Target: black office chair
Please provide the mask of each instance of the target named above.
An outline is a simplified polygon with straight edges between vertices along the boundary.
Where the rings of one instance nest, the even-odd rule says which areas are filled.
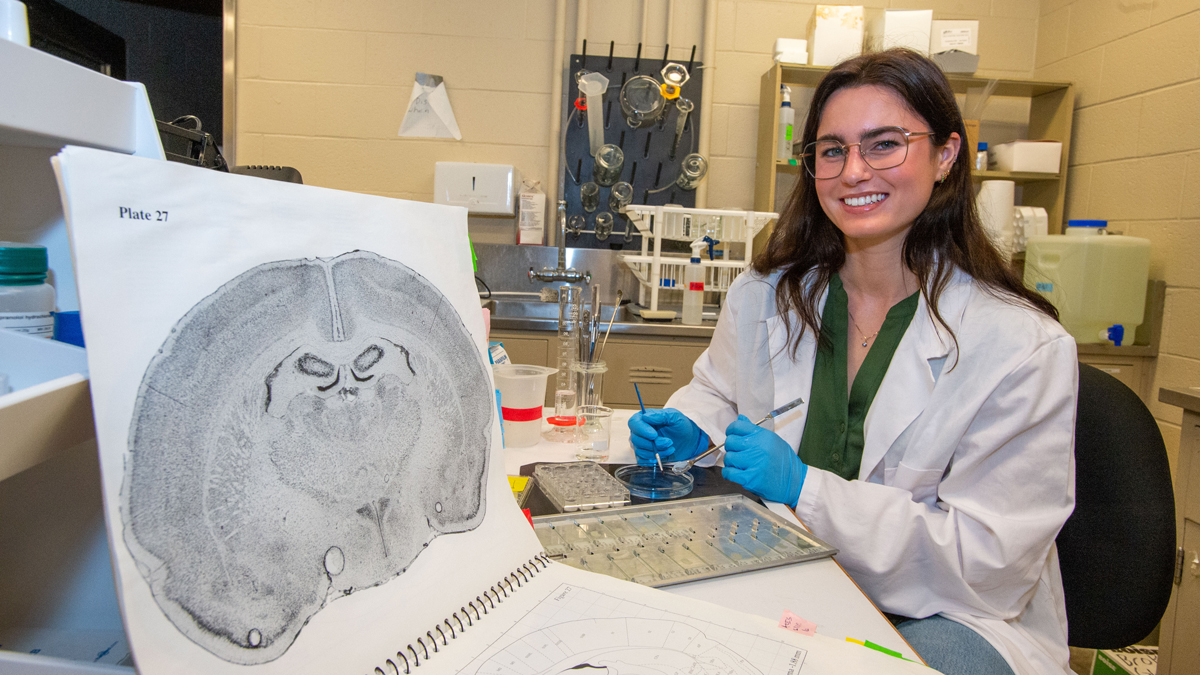
[[[1089,648],[1117,648],[1131,645],[1146,637],[1159,622],[1167,606],[1173,583],[1175,552],[1175,514],[1172,482],[1165,447],[1155,420],[1138,396],[1115,378],[1091,366],[1080,364],[1075,450],[1076,466],[1076,508],[1056,539],[1065,594],[1070,646]]]

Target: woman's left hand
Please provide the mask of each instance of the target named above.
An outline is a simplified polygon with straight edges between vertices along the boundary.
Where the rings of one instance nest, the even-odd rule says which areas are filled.
[[[723,477],[738,484],[765,499],[782,503],[792,508],[796,506],[808,468],[790,445],[774,432],[755,425],[745,415],[739,415],[738,419],[727,427]]]

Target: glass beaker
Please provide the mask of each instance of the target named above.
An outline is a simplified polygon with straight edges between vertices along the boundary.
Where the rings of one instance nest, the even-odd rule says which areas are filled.
[[[583,362],[577,361],[570,366],[576,375],[576,401],[579,406],[602,404],[602,389],[603,377],[607,370],[607,364],[603,361]]]
[[[684,157],[682,162],[679,176],[676,182],[676,186],[683,190],[694,190],[703,179],[706,174],[708,166],[707,160],[701,155],[697,153],[693,153]]]
[[[576,459],[590,461],[601,463],[608,461],[613,412],[611,408],[596,405],[592,406],[579,406],[577,417],[576,434]]]
[[[624,207],[630,204],[633,199],[633,188],[630,183],[622,181],[617,183],[611,187],[608,202],[610,210],[617,213],[623,212]]]
[[[581,215],[575,214],[568,219],[566,231],[573,237],[578,237],[582,232],[586,223],[586,219]]]
[[[610,211],[599,212],[595,217],[594,226],[594,236],[599,241],[605,241],[613,232],[614,219]]]
[[[594,157],[593,176],[595,182],[601,186],[607,187],[611,186],[619,180],[623,165],[624,158],[622,150],[618,146],[611,144],[602,146]]]
[[[589,213],[593,212],[598,208],[599,202],[599,184],[590,181],[581,185],[580,190],[580,199],[583,210]]]
[[[666,106],[666,100],[662,93],[659,82],[652,77],[641,75],[629,79],[621,89],[620,98],[622,113],[628,125],[632,128],[640,128],[652,125],[659,119]]]

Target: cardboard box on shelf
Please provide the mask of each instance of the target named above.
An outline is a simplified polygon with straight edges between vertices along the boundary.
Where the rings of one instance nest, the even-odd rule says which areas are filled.
[[[811,65],[834,65],[844,60],[861,54],[864,36],[864,7],[856,5],[817,5],[809,25],[808,38]]]
[[[930,39],[928,47],[931,54],[939,53],[951,50],[956,50],[978,56],[978,46],[979,24],[978,20],[935,20],[931,22]]]
[[[923,54],[927,54],[931,41],[932,10],[911,10],[872,9],[866,10],[865,23],[865,33],[866,37],[865,48],[869,51],[880,51],[894,47],[909,48]]]
[[[989,167],[999,171],[1018,172],[1059,173],[1062,151],[1062,143],[1057,141],[1039,140],[1023,140],[996,145],[989,148]]]

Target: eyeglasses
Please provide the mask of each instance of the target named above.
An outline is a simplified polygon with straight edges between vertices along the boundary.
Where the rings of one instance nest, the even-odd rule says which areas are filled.
[[[839,177],[843,170],[851,147],[858,146],[860,155],[869,167],[876,170],[890,169],[900,165],[906,160],[910,139],[934,135],[933,131],[919,132],[911,132],[899,127],[886,127],[871,131],[864,135],[858,143],[843,144],[835,140],[821,140],[805,145],[802,157],[803,163],[808,173],[818,180],[833,179]]]

